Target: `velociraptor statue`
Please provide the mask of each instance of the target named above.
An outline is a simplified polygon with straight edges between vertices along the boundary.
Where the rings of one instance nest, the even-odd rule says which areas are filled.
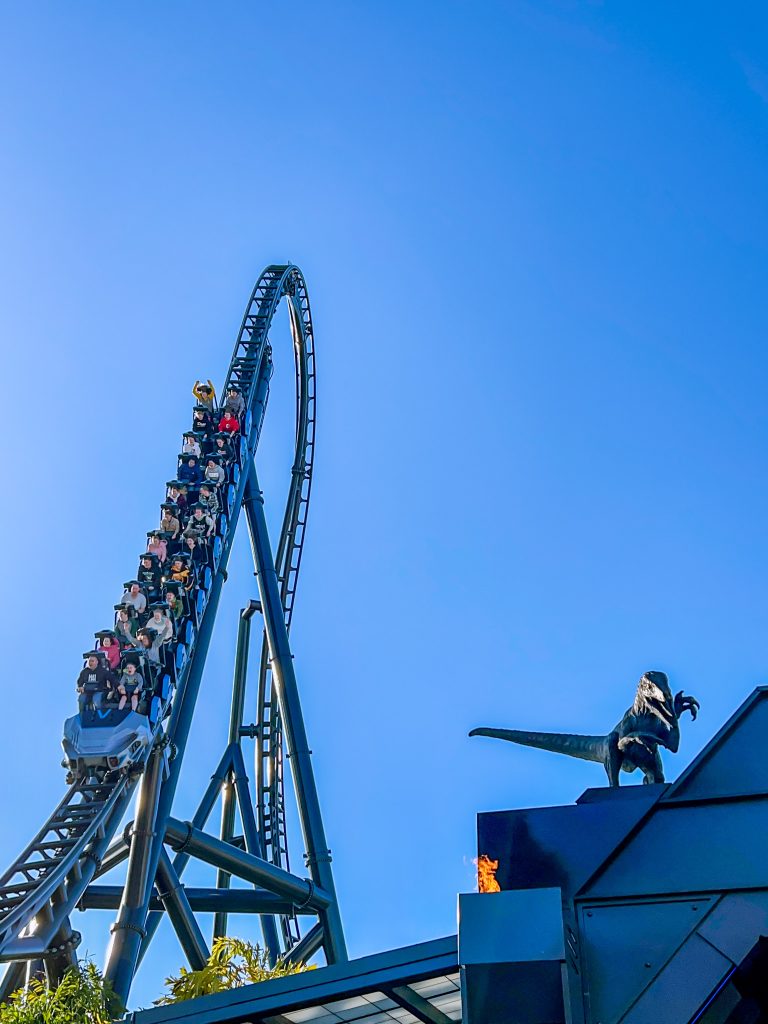
[[[633,705],[629,708],[613,731],[606,736],[590,736],[485,728],[474,728],[468,736],[482,735],[566,754],[571,756],[604,764],[610,786],[619,786],[619,771],[633,772],[638,768],[644,773],[644,783],[663,783],[665,779],[659,748],[664,747],[674,753],[678,750],[680,741],[679,720],[683,712],[690,711],[692,718],[696,718],[700,704],[694,697],[687,696],[681,691],[673,697],[666,674],[659,671],[647,671],[640,679]]]

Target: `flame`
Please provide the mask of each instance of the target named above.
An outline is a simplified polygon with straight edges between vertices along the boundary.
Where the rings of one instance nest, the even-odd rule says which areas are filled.
[[[499,860],[491,860],[487,855],[483,854],[473,861],[477,869],[477,881],[479,893],[487,893],[500,892],[501,889],[495,875],[499,865]]]

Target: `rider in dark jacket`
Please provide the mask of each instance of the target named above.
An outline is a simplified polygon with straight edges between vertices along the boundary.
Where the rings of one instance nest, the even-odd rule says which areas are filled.
[[[147,552],[141,556],[139,566],[137,572],[137,578],[150,603],[158,599],[160,592],[162,574],[157,556],[153,553]]]
[[[78,694],[78,702],[81,713],[88,704],[97,707],[101,705],[103,695],[110,687],[116,678],[96,652],[88,652],[86,665],[79,674],[76,685]]]

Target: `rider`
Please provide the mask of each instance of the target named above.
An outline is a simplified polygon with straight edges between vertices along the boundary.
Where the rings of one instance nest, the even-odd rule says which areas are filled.
[[[245,403],[238,385],[230,384],[227,389],[226,397],[223,409],[224,414],[228,413],[238,420],[241,419],[245,411]]]
[[[154,530],[147,533],[148,542],[147,545],[147,551],[156,556],[162,571],[168,556],[166,536],[163,531]]]
[[[99,651],[105,656],[109,669],[113,672],[117,670],[120,662],[120,649],[116,634],[113,630],[104,630],[94,635],[99,642]]]
[[[207,439],[213,433],[214,427],[214,423],[212,411],[206,405],[199,405],[194,408],[193,415],[193,424],[192,428],[195,432],[203,435]]]
[[[160,641],[155,631],[149,625],[139,630],[137,637],[140,651],[145,655],[150,664],[160,666],[162,662],[160,654]]]
[[[213,414],[215,410],[216,394],[212,382],[209,378],[206,384],[196,379],[192,392],[199,404],[204,406]]]
[[[182,454],[187,455],[194,455],[200,459],[202,452],[201,445],[199,440],[202,435],[194,431],[187,431],[183,436]]]
[[[131,605],[138,616],[142,616],[145,612],[147,607],[147,599],[141,588],[140,583],[135,579],[124,584],[125,589],[120,602],[122,605]]]
[[[86,664],[79,674],[76,684],[80,712],[84,711],[86,706],[100,707],[105,692],[114,681],[114,676],[111,670],[107,667],[97,651],[90,651],[85,654]]]
[[[184,533],[185,538],[193,534],[199,540],[210,537],[214,533],[215,527],[215,520],[208,514],[204,505],[198,502],[193,507],[193,512],[186,525]]]
[[[225,432],[219,432],[214,437],[215,447],[212,454],[216,456],[220,459],[222,464],[227,465],[233,460],[234,456],[229,434]]]
[[[154,602],[151,606],[152,615],[146,624],[146,627],[154,631],[160,644],[170,641],[173,637],[173,625],[171,620],[167,615],[168,605],[163,601]]]
[[[232,434],[237,433],[240,429],[239,419],[230,412],[226,410],[225,411],[218,424],[218,428],[219,432],[226,432]]]
[[[207,515],[214,517],[220,510],[220,504],[216,486],[211,483],[205,482],[201,484],[198,502],[204,509]]]
[[[174,505],[179,515],[183,514],[187,506],[187,498],[181,489],[182,481],[176,479],[167,482],[167,495],[166,502]]]
[[[180,484],[187,484],[189,488],[191,501],[196,501],[199,485],[203,478],[203,474],[196,456],[191,455],[182,457],[182,461],[178,469],[178,477]]]
[[[115,633],[120,644],[124,647],[131,647],[135,646],[135,640],[138,624],[138,619],[135,613],[133,606],[129,604],[116,605],[117,617],[115,627]]]
[[[161,510],[162,514],[160,524],[160,530],[169,535],[168,540],[173,541],[177,540],[180,532],[181,526],[178,516],[178,506],[170,502],[166,502],[161,505]]]
[[[185,555],[179,554],[173,557],[171,568],[171,580],[182,585],[185,591],[189,591],[193,588],[195,581],[194,575],[190,570],[188,558]]]
[[[226,472],[220,464],[220,457],[216,454],[212,454],[206,459],[205,480],[220,486],[224,484],[227,478]]]
[[[117,686],[117,692],[120,696],[118,710],[122,710],[130,698],[132,712],[137,710],[139,700],[144,684],[144,679],[133,660],[128,660],[125,665]]]
[[[149,601],[155,601],[159,595],[161,583],[161,572],[157,555],[151,552],[147,552],[141,556],[137,576],[140,583],[146,594]]]

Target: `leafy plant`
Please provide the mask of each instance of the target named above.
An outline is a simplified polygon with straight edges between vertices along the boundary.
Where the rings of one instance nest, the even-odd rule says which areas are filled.
[[[166,979],[168,994],[155,1001],[155,1005],[167,1005],[262,981],[293,975],[312,968],[304,964],[294,964],[280,961],[272,968],[268,961],[268,952],[257,945],[244,940],[222,936],[214,940],[209,959],[203,969],[191,970],[181,967],[178,975]]]
[[[109,1024],[122,1010],[109,982],[105,981],[94,964],[86,961],[68,969],[59,985],[54,989],[49,989],[44,981],[37,979],[31,981],[27,989],[15,992],[6,1003],[0,1004],[0,1024]]]

